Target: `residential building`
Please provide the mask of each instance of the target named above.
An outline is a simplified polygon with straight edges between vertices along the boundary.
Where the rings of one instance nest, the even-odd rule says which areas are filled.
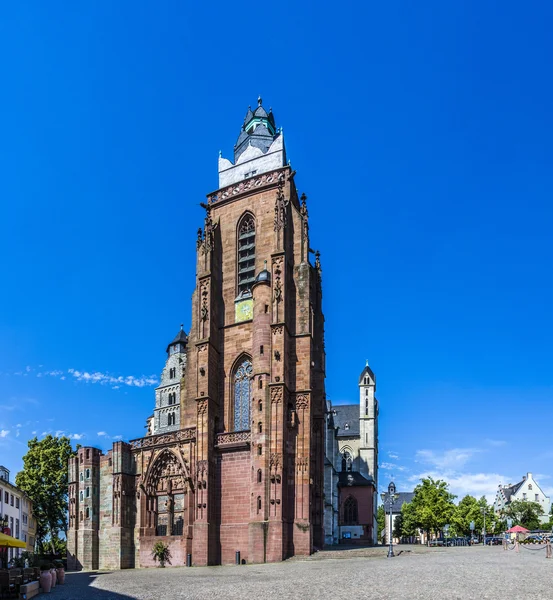
[[[494,511],[499,514],[512,502],[516,500],[535,502],[539,504],[543,510],[543,514],[540,519],[542,523],[546,523],[550,521],[551,498],[545,494],[541,487],[533,477],[532,473],[528,472],[526,476],[523,476],[521,481],[515,484],[499,485],[494,504]]]
[[[32,515],[32,503],[26,494],[10,482],[10,471],[6,468],[0,465],[0,515],[6,519],[8,525],[4,532],[16,538],[28,543],[29,536],[28,531],[29,519]],[[8,560],[20,555],[23,550],[15,548],[8,548]]]

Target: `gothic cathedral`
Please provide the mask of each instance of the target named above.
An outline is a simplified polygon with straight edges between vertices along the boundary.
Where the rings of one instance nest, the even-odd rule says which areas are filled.
[[[196,247],[196,281],[192,301],[191,329],[187,336],[182,329],[166,349],[168,357],[156,395],[154,413],[148,420],[146,436],[128,443],[117,441],[106,455],[92,447],[81,448],[69,464],[69,503],[68,562],[72,568],[114,569],[153,565],[152,546],[160,540],[169,545],[173,564],[207,565],[233,563],[237,552],[247,563],[280,561],[293,555],[307,555],[324,544],[324,463],[327,426],[325,395],[325,360],[320,261],[317,254],[311,263],[306,197],[297,193],[294,172],[287,161],[283,135],[259,99],[256,110],[248,110],[234,149],[234,161],[219,157],[219,189],[206,197],[204,226],[198,232]]]

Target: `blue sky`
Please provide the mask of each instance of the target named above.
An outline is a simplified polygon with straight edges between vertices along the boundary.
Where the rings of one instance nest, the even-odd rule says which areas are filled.
[[[183,322],[188,329],[194,277],[195,233],[204,216],[199,204],[217,185],[217,152],[230,157],[246,109],[261,94],[282,127],[299,188],[308,195],[312,244],[322,254],[327,358],[327,394],[336,403],[356,402],[358,375],[368,358],[377,376],[380,405],[381,484],[393,476],[401,489],[411,489],[421,473],[447,477],[456,493],[493,494],[499,482],[515,481],[531,470],[546,490],[553,491],[550,442],[533,432],[553,419],[552,157],[551,4],[544,2],[373,2],[187,3],[175,2],[25,2],[3,6],[0,22],[1,77],[0,194],[2,213],[0,244],[0,462],[17,472],[32,433],[64,432],[82,443],[107,448],[115,438],[140,438],[154,402],[153,388],[163,365],[165,347]]]

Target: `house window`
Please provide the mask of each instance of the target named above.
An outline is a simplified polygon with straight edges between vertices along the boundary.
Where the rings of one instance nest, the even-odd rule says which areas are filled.
[[[8,501],[9,495],[7,491],[5,493],[5,502],[7,505]]]
[[[14,506],[14,497],[13,495],[14,494],[10,495],[10,505],[13,506]]]
[[[86,469],[86,478],[89,479],[90,477],[90,469]]]
[[[527,495],[524,491],[522,495],[523,496],[523,500],[526,500],[527,499]]]
[[[353,496],[349,496],[344,504],[344,525],[356,525],[358,521],[358,505],[357,501]]]
[[[249,292],[255,279],[255,222],[253,216],[247,212],[242,218],[238,227],[238,262],[237,285],[238,295],[245,292]]]
[[[19,498],[16,497],[15,502],[16,509],[17,508],[19,508]]]
[[[260,483],[262,482],[262,471],[260,468],[257,473],[257,482]]]
[[[344,430],[349,430],[350,426],[349,427],[349,423],[346,423],[344,427],[346,429]]]
[[[234,375],[234,430],[239,431],[250,430],[250,410],[252,362],[246,358],[238,365]]]
[[[539,494],[535,494],[535,501],[538,502],[539,502]]]
[[[529,490],[532,490],[532,484],[529,484],[528,487]]]

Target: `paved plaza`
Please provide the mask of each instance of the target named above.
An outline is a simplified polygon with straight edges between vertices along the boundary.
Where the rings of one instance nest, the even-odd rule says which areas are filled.
[[[50,596],[51,600],[104,600],[239,599],[299,599],[316,598],[343,599],[369,598],[374,599],[504,599],[508,597],[518,600],[527,598],[537,600],[553,598],[553,560],[546,560],[544,551],[521,550],[519,554],[496,547],[431,548],[400,546],[401,554],[392,560],[385,559],[385,549],[332,551],[319,553],[305,560],[294,559],[285,563],[220,567],[147,569],[110,572],[67,573],[66,585],[55,587]]]

